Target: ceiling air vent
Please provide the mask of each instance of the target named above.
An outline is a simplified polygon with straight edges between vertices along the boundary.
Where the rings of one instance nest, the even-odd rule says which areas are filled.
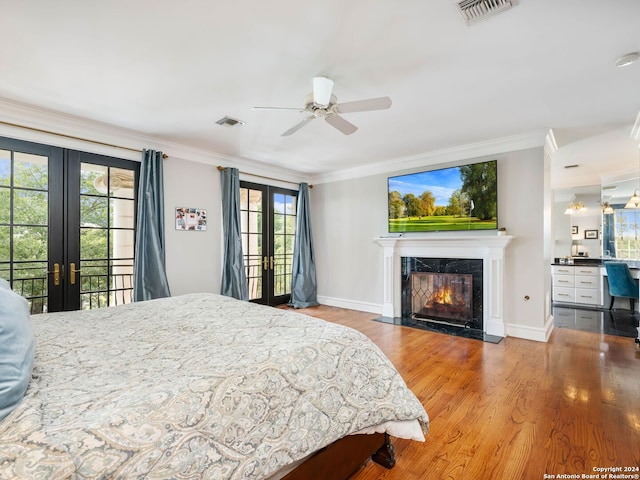
[[[246,124],[247,123],[240,120],[230,117],[226,116],[222,118],[215,122],[216,124],[228,127],[233,127]]]
[[[512,0],[464,0],[460,1],[455,1],[467,25],[470,25],[487,18],[495,14],[512,7]]]

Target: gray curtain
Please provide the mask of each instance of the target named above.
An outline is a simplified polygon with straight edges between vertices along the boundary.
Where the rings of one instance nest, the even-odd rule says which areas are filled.
[[[224,251],[221,294],[243,300],[248,300],[248,285],[245,271],[242,248],[241,227],[240,194],[239,171],[234,168],[225,168],[221,172],[222,214],[224,238]]]
[[[143,150],[138,191],[138,202],[134,273],[134,286],[133,297],[134,301],[140,301],[171,296],[166,274],[165,261],[164,195],[163,180],[163,153],[152,150]]]
[[[303,308],[318,305],[317,298],[317,289],[315,259],[312,239],[311,224],[309,213],[309,186],[303,182],[300,186],[297,202],[297,215],[296,236],[293,257],[293,263],[290,305],[296,308]]]

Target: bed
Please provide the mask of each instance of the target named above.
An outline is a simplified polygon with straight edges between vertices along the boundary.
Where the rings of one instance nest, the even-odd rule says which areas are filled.
[[[69,478],[224,479],[294,478],[297,470],[313,464],[315,453],[324,454],[339,442],[380,443],[390,451],[389,435],[421,441],[428,430],[428,414],[383,353],[365,336],[355,330],[294,312],[254,304],[212,294],[192,294],[88,311],[54,313],[31,316],[35,337],[35,357],[31,379],[21,403],[0,422],[0,478],[65,479]]]

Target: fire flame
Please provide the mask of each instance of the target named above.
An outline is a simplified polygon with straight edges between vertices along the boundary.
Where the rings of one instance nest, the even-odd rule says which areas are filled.
[[[453,305],[453,302],[451,294],[451,289],[447,287],[442,287],[431,295],[431,296],[427,302],[427,305],[430,304]]]

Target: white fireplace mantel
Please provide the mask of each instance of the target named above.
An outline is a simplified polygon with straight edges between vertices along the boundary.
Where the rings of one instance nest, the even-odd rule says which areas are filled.
[[[382,316],[396,318],[401,317],[401,257],[483,259],[483,318],[484,332],[490,335],[506,336],[503,314],[504,308],[504,261],[505,249],[514,237],[507,235],[441,235],[430,237],[406,236],[386,237],[378,237],[373,240],[383,247],[384,261],[384,299]]]

